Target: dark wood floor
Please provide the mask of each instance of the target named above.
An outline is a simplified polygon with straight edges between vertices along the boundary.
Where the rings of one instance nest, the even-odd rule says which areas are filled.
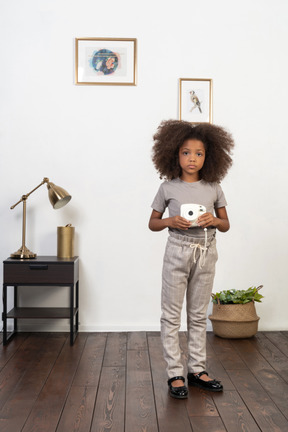
[[[73,432],[77,431],[88,432],[221,432],[288,431],[288,332],[278,332],[258,333],[255,338],[244,340],[229,340],[216,337],[211,333],[207,333],[208,369],[211,375],[223,381],[224,392],[215,394],[194,388],[189,388],[189,398],[185,400],[175,400],[168,395],[165,370],[159,333],[132,332],[128,333],[79,333],[73,348],[69,344],[69,334],[19,333],[6,347],[0,346],[0,432]],[[186,356],[186,334],[180,333],[184,359]]]

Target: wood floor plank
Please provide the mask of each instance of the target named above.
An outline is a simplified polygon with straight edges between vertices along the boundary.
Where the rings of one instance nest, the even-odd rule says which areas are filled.
[[[58,339],[60,338],[49,338],[40,351],[36,362],[32,362],[27,368],[25,373],[18,382],[14,391],[0,412],[0,428],[1,432],[20,432],[43,386],[53,367],[66,339],[66,338]]]
[[[22,343],[18,349],[15,354],[2,370],[0,373],[0,409],[2,409],[4,405],[14,391],[14,390],[18,383],[25,374],[28,367],[34,365],[41,355],[41,346],[43,346],[46,340],[36,335],[34,335],[27,339]]]
[[[241,356],[243,360],[268,394],[273,401],[277,406],[285,417],[288,419],[288,407],[287,400],[282,396],[288,394],[288,385],[277,373],[266,360],[255,348],[249,340],[232,341],[235,348]]]
[[[125,432],[139,432],[143,431],[158,432],[157,419],[155,409],[155,405],[148,351],[130,350],[127,354],[126,402],[126,417]]]
[[[99,386],[97,399],[90,432],[124,432],[125,418],[125,367],[103,367]]]
[[[93,386],[84,386],[86,387],[78,386],[73,386],[70,391],[56,432],[85,432],[89,431],[92,420],[93,413],[97,390],[97,387]]]
[[[256,421],[262,432],[282,432],[286,430],[288,431],[288,421],[276,406],[251,372],[242,370],[236,370],[234,371],[228,371],[229,374],[236,387],[238,392],[243,400]]]
[[[193,430],[193,432],[227,432],[227,430],[224,425],[220,417],[191,417],[190,420]]]
[[[57,431],[58,432],[85,432],[90,430],[97,392],[107,338],[107,333],[92,333],[88,335],[76,373],[70,390],[66,402]]]
[[[129,332],[128,334],[127,347],[128,350],[140,350],[140,351],[149,349],[148,348],[147,341],[147,337],[146,332],[143,331],[139,332]]]
[[[260,353],[286,382],[288,383],[288,359],[284,353],[275,345],[266,336],[264,333],[260,333],[255,336],[251,342]]]
[[[189,396],[186,402],[186,407],[189,417],[219,417],[219,414],[213,400],[212,393],[189,385]]]
[[[207,333],[207,338],[210,344],[217,355],[218,358],[225,369],[247,369],[246,365],[230,343],[232,341],[229,339],[224,339],[216,336],[212,333]]]
[[[105,349],[107,338],[107,333],[92,333],[88,335],[83,351],[73,382],[73,386],[83,386],[81,387],[91,386],[98,387],[99,378],[101,371]]]
[[[108,335],[103,364],[104,367],[108,367],[125,366],[126,364],[127,337],[127,333],[118,333],[112,332],[108,334]]]
[[[186,407],[187,400],[179,400],[171,397],[168,392],[166,365],[163,359],[162,346],[160,336],[156,337],[148,336],[148,343],[154,390],[158,421],[159,432],[172,432],[179,431],[191,432],[192,429]]]
[[[67,339],[66,343],[62,350],[52,371],[36,401],[24,427],[22,432],[29,432],[33,431],[50,432],[55,431],[57,426],[66,400],[67,394],[70,389],[72,381],[78,365],[87,336],[87,335],[80,333],[77,337],[73,346],[70,346],[70,341]]]
[[[288,339],[285,335],[280,332],[264,332],[264,335],[281,351],[288,359]]]
[[[0,351],[0,372],[6,364],[7,364],[27,338],[29,336],[25,333],[21,333],[16,337],[12,338],[12,340],[8,343],[9,344],[4,346],[2,345]],[[2,344],[2,340],[1,339],[1,344]]]
[[[232,432],[246,431],[253,432],[259,432],[260,430],[241,398],[237,392],[238,391],[227,391],[215,394],[214,401],[227,431]]]

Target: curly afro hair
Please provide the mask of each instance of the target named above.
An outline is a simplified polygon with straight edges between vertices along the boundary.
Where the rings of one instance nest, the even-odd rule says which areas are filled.
[[[182,173],[179,163],[179,149],[187,139],[195,139],[203,142],[205,149],[205,163],[199,173],[201,179],[207,182],[215,182],[219,183],[225,176],[232,163],[231,153],[234,146],[234,141],[230,133],[221,127],[207,123],[203,123],[195,125],[185,121],[175,120],[162,121],[153,137],[154,143],[152,150],[152,160],[161,177],[170,180],[180,177]]]

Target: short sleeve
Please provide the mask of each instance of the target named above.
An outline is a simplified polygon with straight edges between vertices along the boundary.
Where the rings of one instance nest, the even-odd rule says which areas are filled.
[[[217,208],[225,207],[227,206],[227,202],[223,191],[220,185],[218,183],[216,186],[217,196],[217,198],[214,206]]]
[[[155,197],[152,203],[151,207],[158,212],[163,214],[167,206],[163,184],[161,184]]]

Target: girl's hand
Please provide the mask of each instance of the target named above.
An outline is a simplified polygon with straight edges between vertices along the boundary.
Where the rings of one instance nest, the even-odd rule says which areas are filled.
[[[219,231],[224,232],[228,231],[230,227],[230,225],[229,221],[225,207],[223,207],[215,209],[216,217],[215,217],[210,213],[208,212],[198,218],[198,222],[199,226],[203,228],[203,229],[211,226],[217,228]]]
[[[216,220],[216,219],[209,211],[198,218],[197,222],[200,227],[205,228],[212,226],[215,226]]]
[[[153,210],[149,221],[149,226],[150,230],[155,231],[160,231],[166,228],[174,228],[183,230],[187,230],[191,225],[191,223],[186,219],[180,216],[170,217],[162,219],[163,213],[158,212],[155,210]]]
[[[190,228],[191,226],[191,222],[186,219],[178,215],[170,218],[168,218],[169,224],[168,226],[171,228],[181,229],[182,230],[186,230]]]

